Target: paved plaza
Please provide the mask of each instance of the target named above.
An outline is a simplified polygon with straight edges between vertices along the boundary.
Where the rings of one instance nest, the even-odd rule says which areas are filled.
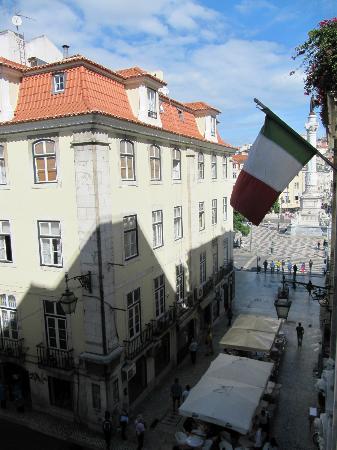
[[[288,235],[278,231],[275,225],[268,227],[261,225],[257,227],[252,225],[252,233],[247,236],[242,238],[242,247],[234,249],[234,259],[236,268],[251,269],[256,268],[256,264],[257,256],[260,256],[260,266],[266,258],[268,262],[285,259],[286,263],[289,260],[297,265],[299,270],[301,262],[305,262],[307,272],[309,269],[308,263],[311,258],[313,262],[312,272],[318,275],[322,275],[324,266],[325,252],[323,248],[323,237],[307,236],[298,236]],[[318,240],[321,245],[318,251],[317,247]]]
[[[313,450],[308,420],[308,407],[316,405],[316,394],[313,387],[316,380],[312,374],[317,366],[320,335],[318,318],[319,314],[319,305],[311,299],[303,288],[299,287],[294,292],[291,287],[291,297],[293,301],[288,320],[284,327],[288,338],[288,343],[279,376],[279,381],[282,386],[274,423],[273,430],[282,450]],[[145,450],[171,450],[174,443],[174,432],[181,428],[183,419],[178,414],[173,414],[169,392],[174,378],[178,377],[182,385],[190,384],[193,388],[220,350],[217,344],[227,329],[227,319],[222,317],[214,327],[215,355],[206,357],[206,350],[201,342],[197,358],[197,364],[193,367],[188,357],[179,366],[172,370],[136,409],[131,416],[127,442],[123,442],[118,435],[114,437],[113,450],[131,450],[136,448],[133,421],[137,413],[142,413],[148,426],[146,433]],[[234,318],[240,313],[255,313],[276,317],[273,301],[281,278],[280,274],[259,274],[249,271],[236,271],[236,296],[234,306]],[[47,415],[29,412],[19,416],[14,410],[5,412],[0,409],[0,417],[5,417],[50,435],[80,444],[81,448],[104,449],[101,435],[89,431],[80,425],[53,419]],[[303,348],[298,351],[295,328],[298,321],[303,323],[305,330]],[[313,277],[314,283],[323,283],[323,277]]]

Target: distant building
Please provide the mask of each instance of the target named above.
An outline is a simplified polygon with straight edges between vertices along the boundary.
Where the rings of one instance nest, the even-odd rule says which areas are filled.
[[[233,180],[236,180],[238,177],[245,163],[245,162],[248,158],[248,154],[243,154],[239,153],[232,156],[232,174]]]

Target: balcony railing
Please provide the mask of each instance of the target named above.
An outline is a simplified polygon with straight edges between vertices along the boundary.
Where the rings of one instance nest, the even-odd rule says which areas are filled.
[[[47,347],[42,344],[37,345],[37,349],[38,365],[41,367],[47,367],[59,369],[64,370],[73,370],[74,366],[73,350],[64,350]]]
[[[202,290],[203,288],[202,296],[201,300],[202,299],[208,296],[209,293],[213,290],[214,286],[213,276],[203,285]]]
[[[229,260],[229,261],[225,263],[223,267],[224,267],[224,275],[226,275],[230,273],[233,269],[234,265],[233,267],[233,260]]]
[[[176,317],[180,318],[186,314],[187,313],[189,314],[194,308],[198,303],[198,299],[192,294],[194,293],[189,293],[185,299],[177,301],[175,304]]]
[[[127,359],[133,359],[139,354],[148,346],[152,343],[153,339],[153,323],[147,324],[142,332],[132,340],[124,340],[125,350],[125,355]]]
[[[157,112],[150,110],[148,110],[148,117],[150,117],[156,119],[157,119]]]
[[[158,336],[162,334],[175,322],[176,318],[176,309],[174,306],[170,306],[170,308],[159,318],[155,320],[152,320],[153,332],[154,335]]]
[[[0,340],[0,354],[2,355],[20,359],[24,357],[24,353],[23,344],[24,339],[22,338],[17,340],[3,337],[1,337]]]

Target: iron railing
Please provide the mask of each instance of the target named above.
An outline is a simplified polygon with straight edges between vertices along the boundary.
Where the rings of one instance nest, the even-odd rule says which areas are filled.
[[[163,334],[166,330],[172,326],[176,319],[176,310],[175,306],[170,306],[168,310],[159,318],[151,321],[152,323],[153,330],[153,334],[158,336],[159,335]]]
[[[4,356],[14,357],[12,358],[20,359],[24,357],[24,353],[23,344],[24,339],[23,338],[19,339],[13,339],[4,337],[0,337],[0,354]]]
[[[64,370],[73,370],[74,366],[73,350],[64,350],[53,348],[47,347],[42,344],[37,345],[37,349],[38,365],[41,367],[47,367],[59,369]]]
[[[153,323],[148,323],[138,336],[131,340],[124,340],[125,350],[125,355],[127,359],[133,359],[140,353],[148,346],[153,342]]]

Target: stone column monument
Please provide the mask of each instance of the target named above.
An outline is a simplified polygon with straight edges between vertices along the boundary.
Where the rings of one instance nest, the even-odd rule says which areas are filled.
[[[322,196],[318,189],[318,179],[316,163],[316,156],[313,156],[307,165],[307,170],[305,176],[305,190],[300,199],[300,209],[299,213],[295,219],[291,224],[289,228],[290,233],[302,235],[307,234],[321,236],[322,232],[320,225],[320,219]],[[312,146],[316,147],[318,123],[316,115],[313,106],[312,100],[310,106],[310,111],[307,122],[305,126],[307,133],[307,140]]]

